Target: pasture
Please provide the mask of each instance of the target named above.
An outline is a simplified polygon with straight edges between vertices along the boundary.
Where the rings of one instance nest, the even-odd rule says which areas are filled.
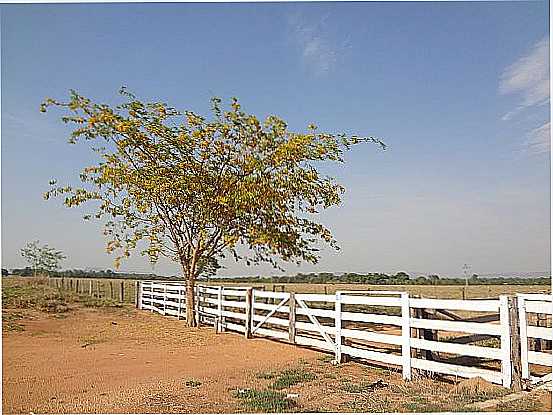
[[[510,390],[475,379],[453,382],[416,376],[409,382],[403,380],[400,370],[366,365],[353,361],[336,366],[331,364],[332,356],[312,349],[256,337],[249,339],[232,332],[218,333],[211,327],[185,328],[183,322],[136,308],[117,299],[117,284],[112,284],[115,299],[109,298],[109,280],[98,296],[53,286],[52,282],[27,278],[5,278],[2,282],[3,310],[3,413],[39,412],[46,413],[219,413],[264,412],[411,412],[471,410],[477,402],[508,395]],[[516,401],[502,401],[488,410],[506,410],[546,411],[551,409],[551,392],[535,391]],[[122,299],[129,304],[133,300],[132,281]]]

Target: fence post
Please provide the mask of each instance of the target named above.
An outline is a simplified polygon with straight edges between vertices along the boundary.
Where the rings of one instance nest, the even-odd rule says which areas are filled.
[[[529,379],[529,371],[528,352],[527,319],[525,299],[521,296],[518,300],[519,323],[520,327],[520,338],[521,360],[521,374],[523,379]]]
[[[166,309],[167,295],[167,286],[165,282],[163,285],[163,314],[165,317],[166,313]]]
[[[217,298],[218,319],[218,324],[217,331],[219,332],[223,332],[223,304],[222,306],[223,298],[223,288],[224,287],[220,286],[218,287]]]
[[[407,380],[411,380],[411,339],[410,316],[409,293],[401,293],[401,303],[402,325],[402,371],[403,379]]]
[[[337,365],[343,362],[343,358],[341,349],[342,347],[342,337],[341,333],[342,323],[342,315],[341,296],[341,292],[337,291],[335,294],[335,361]]]
[[[138,309],[142,309],[142,285],[140,281],[136,281],[136,290],[137,294],[136,305]],[[179,316],[180,318],[180,314],[179,312]]]
[[[291,291],[289,299],[289,341],[291,344],[295,344],[296,328],[296,310],[295,293]]]
[[[248,288],[246,292],[246,310],[245,333],[245,337],[247,338],[251,338],[252,322],[253,317],[252,314],[252,308],[253,290],[252,288]]]
[[[182,299],[184,291],[181,285],[179,285],[178,294],[179,295],[178,302],[178,319],[179,321],[181,317],[182,307]]]
[[[89,296],[92,296],[93,292],[93,281],[91,278],[89,281]]]
[[[499,296],[500,306],[500,315],[501,337],[502,365],[501,363],[502,381],[503,386],[509,388],[511,385],[511,344],[509,318],[509,305],[508,296],[504,295]]]
[[[138,294],[139,281],[135,281],[135,302],[134,300],[135,307],[139,308],[138,307],[139,293]],[[180,299],[179,300],[180,302]],[[180,318],[180,315],[179,316]]]
[[[120,284],[120,294],[119,292],[120,302],[123,303],[124,303],[124,281],[121,281]]]
[[[522,375],[521,352],[520,324],[518,310],[518,298],[515,296],[511,296],[508,303],[509,309],[509,317],[510,335],[511,373],[511,388],[517,392],[522,390]]]
[[[75,291],[78,295],[79,291],[79,281],[81,280],[77,279],[76,282],[75,287]]]

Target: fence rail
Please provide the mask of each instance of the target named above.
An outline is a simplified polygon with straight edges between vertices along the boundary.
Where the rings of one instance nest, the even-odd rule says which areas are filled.
[[[553,303],[551,295],[535,294],[517,294],[520,324],[521,357],[522,377],[536,383],[551,377],[551,374],[538,376],[534,376],[531,372],[531,365],[548,366],[553,368],[553,356],[551,352],[551,345],[553,338],[553,332],[551,328],[551,322],[553,315]],[[533,346],[534,350],[528,350]]]
[[[338,363],[352,357],[394,366],[401,370],[405,379],[411,379],[412,369],[461,377],[481,376],[488,381],[510,387],[521,377],[536,380],[530,374],[530,365],[552,366],[550,321],[539,325],[529,325],[527,316],[531,313],[551,315],[551,296],[541,294],[534,296],[525,294],[515,297],[501,296],[497,299],[461,300],[414,298],[405,292],[387,291],[338,291],[335,295],[273,292],[247,287],[204,286],[198,284],[195,289],[196,318],[200,324],[211,324],[219,331],[239,331],[248,337],[261,336],[317,348],[333,353]],[[137,300],[137,307],[181,319],[186,315],[186,287],[183,283],[139,281]],[[539,351],[528,349],[528,338],[546,339]],[[520,313],[520,333],[517,319]]]

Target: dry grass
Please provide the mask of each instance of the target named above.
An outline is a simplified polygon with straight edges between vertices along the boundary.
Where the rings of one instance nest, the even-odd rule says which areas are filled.
[[[325,286],[327,294],[333,294],[337,291],[341,290],[376,291],[382,290],[401,291],[405,291],[411,294],[429,298],[458,299],[462,299],[464,290],[466,299],[490,298],[496,298],[500,295],[504,295],[518,293],[551,293],[551,287],[542,285],[475,285],[466,287],[457,285],[438,285],[434,286],[428,285],[378,285],[356,284],[324,284],[291,283],[287,284],[277,284],[277,291],[281,291],[280,286],[283,285],[285,292],[306,293],[312,293],[325,294]],[[225,283],[225,285],[240,286],[263,286],[265,290],[272,291],[275,284],[265,284],[255,283],[251,284],[239,283]]]

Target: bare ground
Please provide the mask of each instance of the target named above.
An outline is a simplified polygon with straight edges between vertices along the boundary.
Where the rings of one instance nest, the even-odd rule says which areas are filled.
[[[318,352],[264,339],[247,339],[235,333],[216,334],[212,328],[187,329],[182,322],[126,306],[122,308],[87,308],[73,304],[67,313],[48,314],[34,310],[4,310],[5,327],[10,315],[19,314],[17,321],[22,327],[21,331],[10,329],[3,331],[3,388],[2,401],[4,413],[225,413],[269,411],[263,398],[249,407],[237,395],[237,390],[271,391],[270,386],[287,367],[311,376],[276,393],[294,394],[289,410],[311,412],[411,412],[461,410],[474,402],[505,395],[507,391],[494,386],[489,390],[467,393],[454,385],[439,380],[425,379],[403,382],[399,373],[351,362],[337,367],[330,364],[328,356]],[[537,392],[516,403],[495,410],[547,411],[551,409],[551,393]]]

